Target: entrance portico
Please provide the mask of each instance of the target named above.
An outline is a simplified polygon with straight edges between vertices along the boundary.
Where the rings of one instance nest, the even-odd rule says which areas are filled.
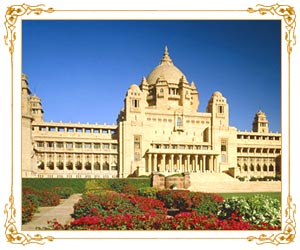
[[[147,164],[146,168],[146,172],[195,172],[221,172],[217,164],[217,153],[205,153],[207,154],[201,153],[179,153],[181,154],[173,153],[146,152],[146,159]]]

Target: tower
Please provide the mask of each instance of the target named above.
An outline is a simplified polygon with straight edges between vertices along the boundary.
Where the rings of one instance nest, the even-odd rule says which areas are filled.
[[[268,122],[267,117],[266,119],[266,114],[260,110],[255,114],[254,120],[252,124],[252,128],[253,132],[264,133],[269,133]]]
[[[21,133],[22,155],[21,163],[22,165],[22,176],[25,177],[31,177],[35,174],[32,171],[32,166],[36,166],[36,158],[34,154],[33,148],[32,131],[32,124],[33,118],[31,114],[31,110],[30,95],[31,94],[30,90],[28,86],[27,76],[24,74],[22,75],[21,88],[21,110],[22,118],[21,116],[22,122]]]
[[[31,96],[30,101],[31,114],[33,118],[34,121],[38,121],[39,122],[43,121],[43,115],[44,111],[43,111],[41,103],[41,99],[35,94]]]

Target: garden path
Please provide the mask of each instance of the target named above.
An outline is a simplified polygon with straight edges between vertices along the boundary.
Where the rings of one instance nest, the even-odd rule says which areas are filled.
[[[22,231],[25,231],[38,230],[35,228],[40,227],[46,227],[47,225],[47,221],[54,219],[54,218],[62,224],[66,224],[70,221],[72,220],[71,214],[73,213],[73,205],[78,202],[78,201],[81,197],[81,194],[73,194],[67,199],[62,200],[61,204],[57,206],[53,207],[40,207],[39,209],[39,213],[36,213],[33,217],[31,221],[23,225],[22,226]]]

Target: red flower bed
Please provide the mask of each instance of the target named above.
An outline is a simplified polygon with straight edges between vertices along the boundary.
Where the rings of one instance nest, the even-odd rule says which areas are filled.
[[[230,219],[224,220],[220,220],[214,216],[199,215],[195,212],[187,212],[181,213],[173,217],[167,216],[160,214],[156,214],[152,210],[152,213],[145,213],[144,215],[128,214],[103,217],[103,215],[91,216],[83,216],[73,221],[68,225],[62,225],[55,221],[50,222],[50,229],[59,230],[137,230],[277,230],[277,227],[272,227],[266,224],[260,226],[252,225],[248,222],[243,221],[242,218],[234,214]]]
[[[244,220],[237,213],[233,213],[231,217],[226,219],[220,219],[214,214],[206,215],[200,214],[196,211],[186,212],[181,212],[173,217],[167,215],[164,203],[156,199],[110,192],[100,195],[86,195],[74,206],[75,218],[70,224],[62,225],[56,221],[49,222],[49,229],[60,230],[274,230],[278,227],[272,227],[266,223],[259,225],[254,225]],[[204,203],[208,200],[212,200],[215,202],[220,202],[219,196],[191,193],[185,192],[176,192],[172,197],[176,202],[180,200],[179,204],[189,204],[189,207],[197,206],[197,202]]]

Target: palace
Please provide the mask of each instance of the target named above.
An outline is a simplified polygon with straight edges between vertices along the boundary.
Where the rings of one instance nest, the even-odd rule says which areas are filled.
[[[36,94],[31,94],[26,75],[22,75],[22,178],[106,178],[148,175],[154,172],[158,172],[168,175],[185,172],[196,173],[226,173],[233,177],[255,177],[274,176],[281,173],[281,133],[269,132],[267,116],[260,110],[255,114],[251,132],[242,132],[229,125],[229,106],[225,97],[219,92],[214,92],[208,102],[205,112],[198,112],[199,100],[199,93],[194,82],[189,82],[184,74],[173,63],[166,47],[160,63],[139,85],[134,84],[129,87],[124,100],[124,106],[117,116],[117,125],[107,125],[53,122],[44,121],[41,100]]]

